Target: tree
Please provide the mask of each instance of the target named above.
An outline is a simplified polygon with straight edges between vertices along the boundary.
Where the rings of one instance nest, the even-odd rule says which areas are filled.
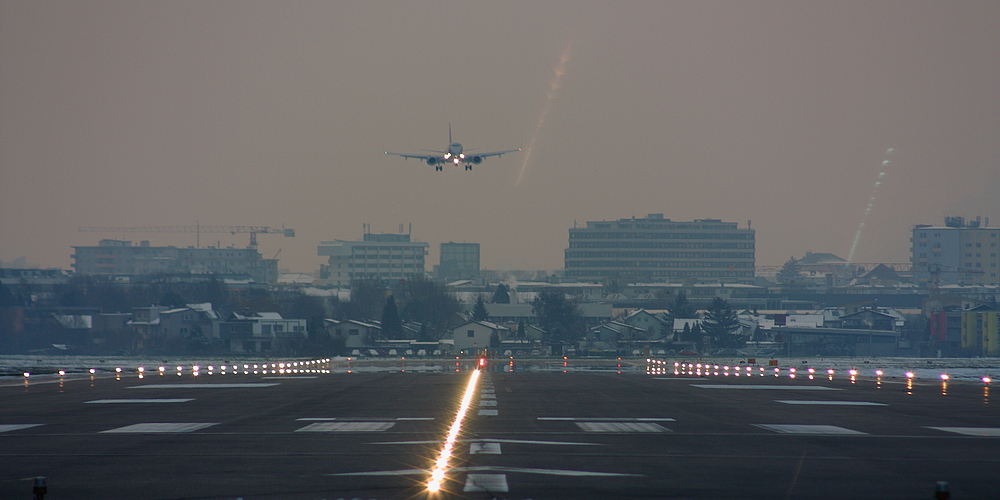
[[[737,346],[739,344],[740,338],[732,334],[740,325],[736,312],[723,298],[716,297],[708,308],[703,324],[704,331],[711,341],[713,346],[721,348]]]
[[[697,319],[699,315],[696,308],[687,300],[686,295],[681,291],[675,298],[671,307],[669,307],[669,311],[666,318],[669,325],[672,327],[674,319]]]
[[[615,276],[608,279],[604,282],[602,291],[605,297],[609,295],[616,294],[620,294],[624,292],[626,287],[621,277]]]
[[[409,279],[399,291],[403,302],[402,315],[405,320],[417,322],[424,324],[427,330],[426,336],[431,340],[439,340],[446,330],[454,324],[458,313],[463,309],[461,304],[447,289],[444,285],[422,278]]]
[[[503,282],[497,285],[492,298],[492,302],[498,304],[510,304],[509,288]]]
[[[402,322],[399,315],[396,304],[395,299],[393,295],[389,295],[384,306],[381,318],[382,333],[386,339],[399,339],[403,338],[403,333]]]
[[[368,321],[378,317],[384,305],[384,301],[386,296],[386,291],[382,284],[375,280],[356,280],[351,283],[351,288],[350,303],[344,306],[343,311],[345,318],[362,321]]]
[[[542,291],[532,302],[532,310],[538,318],[540,327],[545,331],[549,341],[562,342],[573,342],[581,336],[585,327],[585,321],[578,307],[572,302],[567,300],[564,294],[559,291]]]
[[[682,341],[691,341],[695,340],[692,334],[692,330],[689,323],[685,322],[683,329],[680,336]]]
[[[802,276],[801,267],[796,261],[793,256],[789,259],[776,274],[776,279],[779,284],[789,288],[798,288],[803,285],[801,281]]]
[[[521,340],[525,339],[526,335],[526,330],[524,320],[520,320],[518,324],[517,330],[516,334],[518,339]]]
[[[472,321],[484,321],[488,319],[489,315],[485,305],[485,299],[481,296],[479,296],[474,306],[472,313]]]

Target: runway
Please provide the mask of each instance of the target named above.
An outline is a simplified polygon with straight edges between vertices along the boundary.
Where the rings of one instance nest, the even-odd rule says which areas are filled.
[[[525,499],[672,498],[829,499],[858,498],[907,499],[933,498],[937,481],[947,481],[953,499],[993,498],[1000,489],[1000,412],[986,385],[971,383],[836,378],[734,377],[655,374],[505,372],[502,366],[488,367],[478,379],[438,493],[426,489],[471,377],[468,365],[458,373],[347,373],[303,376],[207,375],[122,376],[8,384],[0,387],[0,498],[31,498],[32,477],[46,476],[50,499],[142,498],[147,499],[321,499],[498,498]]]

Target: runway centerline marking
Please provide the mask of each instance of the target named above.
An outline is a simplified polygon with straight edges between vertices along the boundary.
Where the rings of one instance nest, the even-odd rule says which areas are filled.
[[[478,415],[483,416],[498,416],[498,410],[494,409],[480,409]]]
[[[861,401],[818,401],[796,400],[774,400],[777,402],[792,405],[823,405],[846,406],[888,406],[887,404]]]
[[[988,428],[966,427],[927,427],[927,428],[970,436],[981,437],[1000,437],[1000,428]]]
[[[218,423],[140,423],[103,431],[100,433],[184,433],[202,429],[213,426],[218,425]]]
[[[180,398],[178,399],[105,399],[86,401],[87,404],[116,404],[123,403],[121,404],[132,403],[181,403],[195,400],[192,398]]]
[[[5,432],[12,431],[34,427],[43,425],[45,424],[0,424],[0,433]]]
[[[763,429],[783,434],[822,435],[864,435],[868,433],[831,425],[807,425],[785,424],[752,424]]]
[[[435,417],[402,417],[392,418],[370,417],[305,417],[301,418],[297,418],[296,421],[337,421],[348,422],[352,421],[363,422],[383,422],[406,421],[433,421]]]
[[[501,447],[499,442],[474,442],[470,444],[470,449],[469,454],[502,454]]]
[[[584,417],[537,417],[537,420],[542,421],[575,421],[606,422],[672,422],[676,419],[663,417],[664,418],[654,417],[646,418],[616,417],[594,417],[590,418]]]
[[[466,481],[463,492],[508,492],[508,487],[505,474],[491,474],[469,473],[466,477]]]
[[[671,431],[655,423],[616,422],[576,422],[576,425],[586,432],[613,433],[647,433],[654,432],[658,433],[667,432]]]
[[[394,426],[395,422],[370,422],[332,422],[314,423],[302,428],[296,430],[296,432],[379,432],[384,431]]]

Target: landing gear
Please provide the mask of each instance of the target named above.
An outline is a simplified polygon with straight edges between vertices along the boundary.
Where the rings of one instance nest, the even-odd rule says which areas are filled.
[[[442,171],[443,169],[443,167],[439,165],[440,166],[436,166],[435,169],[437,171]]]
[[[466,164],[465,166],[465,170],[470,171],[468,170],[472,170],[472,165],[470,164]]]

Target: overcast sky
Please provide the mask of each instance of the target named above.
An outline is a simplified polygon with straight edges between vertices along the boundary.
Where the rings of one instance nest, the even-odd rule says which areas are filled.
[[[365,222],[376,232],[396,232],[412,223],[412,237],[430,244],[428,268],[437,263],[440,242],[479,242],[483,266],[492,269],[559,269],[572,224],[660,213],[673,220],[716,218],[757,229],[757,265],[776,265],[808,251],[833,253],[856,262],[907,262],[913,224],[941,224],[944,215],[984,216],[1000,226],[1000,1],[788,2],[592,2],[0,1],[0,261],[25,256],[31,264],[69,269],[73,246],[96,245],[101,238],[147,239],[154,245],[194,246],[195,234],[108,234],[77,232],[78,226],[265,225],[296,228],[296,238],[260,235],[260,253],[295,271],[315,271],[324,260],[316,255],[320,241],[361,239]],[[449,122],[459,143],[489,151],[524,146],[524,152],[489,159],[469,173],[385,155],[382,150],[412,152],[446,147]],[[202,235],[202,244],[247,245],[248,235]]]

